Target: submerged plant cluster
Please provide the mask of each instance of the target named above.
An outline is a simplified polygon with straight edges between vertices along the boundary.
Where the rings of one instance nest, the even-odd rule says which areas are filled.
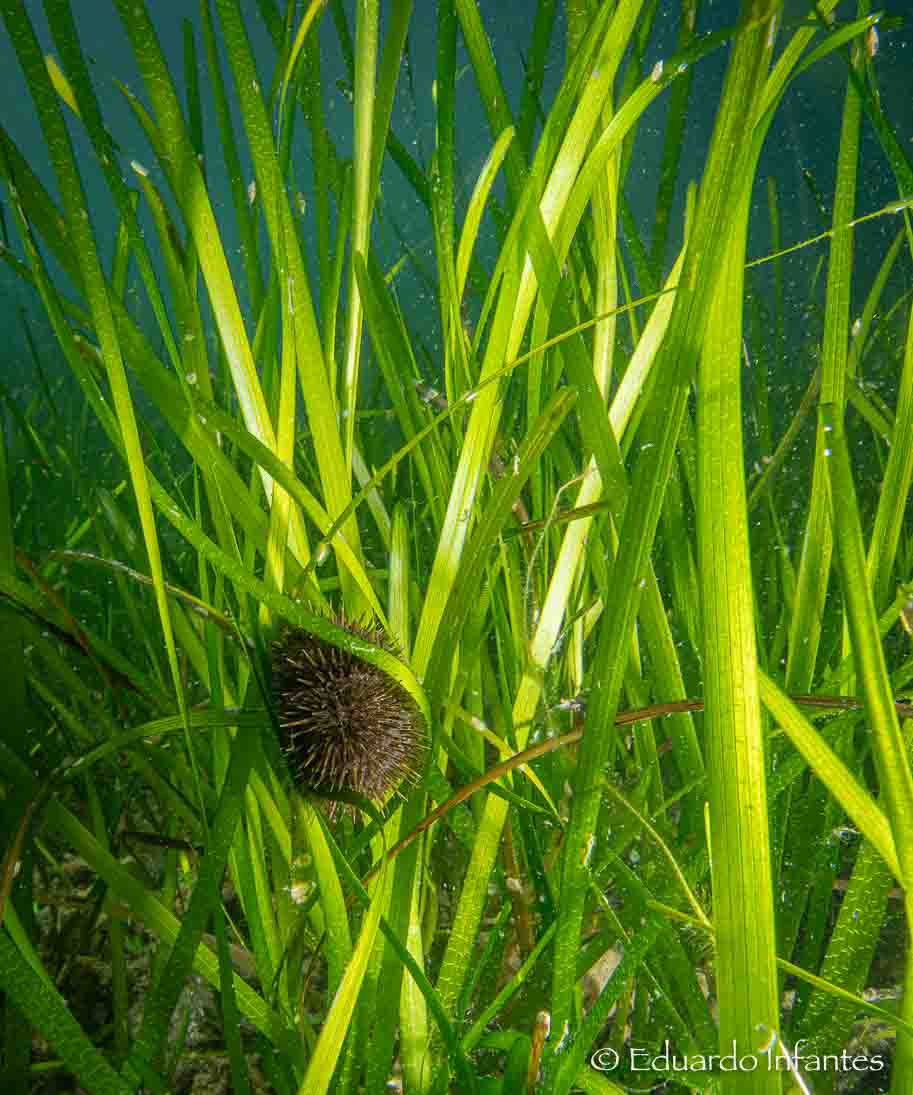
[[[5,720],[0,740],[0,997],[5,1019],[0,1072],[13,1091],[162,1092],[208,1083],[232,1092],[616,1093],[622,1090],[753,1092],[909,1091],[913,1080],[913,778],[911,774],[913,378],[911,295],[913,164],[877,78],[899,21],[827,0],[786,13],[775,0],[745,0],[741,11],[628,0],[531,3],[518,93],[505,83],[517,51],[490,37],[482,1],[202,0],[180,25],[180,56],[169,55],[178,11],[139,0],[0,2],[3,23],[42,141],[24,150],[0,107],[0,254],[17,298],[26,382],[0,387],[0,641]],[[804,110],[799,90],[823,68],[835,88],[834,157],[784,201],[780,125]],[[92,54],[92,21],[104,6],[128,45],[131,79],[111,79]],[[432,112],[428,150],[402,138],[402,102]],[[480,106],[485,157],[468,171],[464,127]],[[888,180],[884,200],[870,202],[861,147]],[[405,230],[397,211],[405,201],[428,232]]]

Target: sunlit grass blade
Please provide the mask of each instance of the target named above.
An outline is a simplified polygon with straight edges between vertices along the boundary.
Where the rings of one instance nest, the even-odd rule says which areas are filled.
[[[467,208],[460,237],[456,260],[456,275],[455,284],[457,301],[462,300],[479,230],[491,190],[514,136],[514,129],[508,128],[498,138],[491,150],[480,172]]]
[[[813,728],[785,694],[766,675],[760,674],[760,689],[763,703],[832,794],[838,800],[865,837],[880,854],[894,877],[899,879],[901,872],[891,828],[885,815],[841,760],[815,732]]]
[[[842,414],[839,408],[826,404],[821,407],[821,429],[826,439],[835,536],[839,557],[841,578],[858,679],[863,687],[872,728],[873,750],[885,811],[891,826],[906,897],[908,923],[913,922],[913,899],[909,879],[913,877],[913,832],[908,822],[913,815],[913,774],[895,708],[865,563],[864,548]],[[913,1065],[913,1038],[903,1033],[898,1035],[898,1046],[895,1079],[891,1089],[898,1093],[903,1090],[904,1076]],[[913,1018],[913,969],[908,969],[902,1014],[908,1022]]]
[[[831,563],[832,537],[824,450],[828,445],[819,425],[816,440],[814,477],[801,559],[798,566],[796,601],[790,625],[789,656],[786,679],[788,689],[804,692],[809,690],[813,679],[824,615],[824,606]],[[830,250],[822,362],[820,402],[842,406],[845,396],[845,379],[850,317],[850,299],[853,247],[853,229],[842,227],[835,231]],[[857,92],[850,86],[845,97],[838,178],[833,215],[833,226],[844,226],[851,221],[854,210],[861,106]]]
[[[707,321],[714,276],[732,219],[735,195],[745,187],[741,171],[752,162],[747,149],[738,159],[726,133],[740,130],[752,113],[756,84],[766,51],[764,31],[755,26],[737,36],[716,130],[702,184],[700,199],[682,277],[696,288],[687,301],[678,295],[658,368],[657,391],[663,391],[663,412],[656,410],[637,463],[624,519],[620,550],[613,569],[613,583],[618,592],[602,616],[596,659],[605,668],[600,690],[588,710],[577,778],[578,789],[562,861],[562,906],[555,948],[555,975],[551,1002],[559,1040],[572,1032],[575,1020],[573,967],[570,956],[577,944],[585,894],[581,857],[594,833],[599,800],[596,779],[607,754],[607,744],[596,729],[615,718],[626,660],[626,649],[636,611],[641,578],[659,517],[663,485],[668,476],[687,395],[687,381],[698,354]]]
[[[650,1086],[779,1091],[782,1068],[731,1073],[632,1068],[634,1047],[692,1055],[773,1047],[837,1055],[892,1024],[891,1008],[867,1000],[902,987],[896,951],[909,949],[909,745],[913,540],[904,523],[913,475],[913,331],[907,286],[913,177],[876,83],[894,59],[876,48],[895,22],[863,10],[841,19],[834,0],[783,24],[778,0],[746,0],[741,19],[683,4],[539,0],[517,42],[478,0],[366,2],[202,0],[183,15],[134,0],[107,4],[125,32],[111,98],[106,60],[85,55],[91,24],[69,0],[46,0],[43,23],[15,0],[0,3],[43,136],[23,154],[0,128],[0,252],[22,321],[0,392],[0,616],[9,621],[9,729],[0,735],[0,797],[8,839],[0,864],[0,914],[13,959],[56,983],[71,1006],[72,943],[102,940],[113,1022],[84,1024],[91,1047],[152,1092],[169,1089],[200,1064],[199,1044],[176,999],[194,971],[221,995],[224,1050],[239,1092],[253,1086],[252,1054],[272,1091],[377,1091],[398,1077],[408,1093],[606,1090]],[[294,784],[279,722],[277,629],[303,632],[403,695],[429,744],[418,775],[378,801],[331,805]],[[73,1038],[57,1063],[26,1031],[61,1034],[58,998],[45,1016],[8,1006],[4,1059],[15,1085],[29,1071],[91,1060]],[[844,114],[815,115],[822,138],[794,190],[786,160],[806,131],[808,74],[826,60],[848,79]],[[862,109],[876,127],[865,209],[854,209]],[[913,1075],[908,1001],[897,1006],[896,1091]],[[318,701],[328,731],[348,739],[347,684]],[[149,969],[145,1023],[130,1032],[131,975]],[[697,189],[685,135],[713,132]],[[92,888],[60,918],[46,916],[87,874]],[[345,618],[384,629],[390,644],[349,631]],[[825,400],[813,464],[808,414]],[[28,310],[36,304],[54,337],[50,351]],[[894,173],[898,194],[884,193],[879,154]],[[608,1074],[591,1054],[619,1054]],[[746,239],[767,250],[746,263]]]
[[[756,1050],[779,1027],[775,924],[765,776],[766,763],[759,691],[743,462],[731,460],[729,454],[742,452],[741,358],[742,332],[734,302],[742,300],[744,251],[747,232],[747,201],[743,201],[719,278],[701,362],[698,404],[698,452],[701,490],[697,524],[704,638],[706,763],[709,788],[709,831],[714,901],[715,961],[720,1009],[720,1045]],[[781,1090],[779,1077],[761,1072],[739,1080],[740,1087],[757,1092]]]
[[[867,572],[872,585],[876,608],[885,601],[890,592],[890,578],[897,555],[903,528],[905,501],[909,498],[913,473],[913,310],[908,317],[904,356],[900,378],[890,452],[879,492],[879,500],[867,555]]]

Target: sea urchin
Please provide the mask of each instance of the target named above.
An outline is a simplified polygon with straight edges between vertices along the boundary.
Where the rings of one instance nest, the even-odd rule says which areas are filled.
[[[336,793],[353,793],[378,801],[405,779],[415,778],[424,744],[420,716],[408,693],[382,669],[301,628],[286,628],[272,649],[273,687],[283,748],[296,786],[332,797]],[[384,630],[338,619],[333,621],[356,637],[396,654]]]

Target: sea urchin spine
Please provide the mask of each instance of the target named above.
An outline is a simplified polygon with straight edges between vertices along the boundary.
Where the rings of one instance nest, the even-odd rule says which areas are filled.
[[[330,797],[343,791],[379,801],[404,780],[415,779],[424,745],[420,716],[409,694],[382,669],[301,628],[286,628],[272,649],[273,689],[283,747],[295,785]],[[368,627],[338,619],[333,621],[357,638],[396,654],[384,630],[378,627]]]

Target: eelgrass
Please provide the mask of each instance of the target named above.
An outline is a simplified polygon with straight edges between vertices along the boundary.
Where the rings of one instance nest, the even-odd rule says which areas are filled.
[[[202,53],[185,27],[184,108],[143,0],[115,0],[144,85],[123,90],[156,160],[127,166],[104,122],[68,0],[45,0],[57,58],[44,58],[21,3],[0,5],[34,102],[61,197],[58,207],[5,131],[0,131],[0,169],[17,241],[2,256],[39,297],[81,393],[127,475],[115,489],[82,473],[77,520],[45,559],[16,537],[12,506],[40,505],[39,491],[0,462],[0,607],[8,720],[0,748],[5,842],[0,973],[6,1013],[3,1072],[24,1090],[37,1081],[22,1043],[34,1026],[86,1091],[165,1090],[182,1051],[171,1021],[191,969],[218,989],[234,1090],[247,1091],[253,1049],[276,1092],[382,1091],[397,1061],[406,1091],[611,1092],[628,1083],[779,1093],[791,1080],[785,1053],[841,1054],[861,1017],[874,1015],[896,1037],[891,1092],[910,1088],[913,1003],[909,974],[872,987],[868,975],[889,907],[913,891],[910,733],[892,702],[913,676],[906,638],[913,546],[903,524],[913,472],[913,325],[889,275],[909,257],[913,172],[874,91],[874,16],[836,22],[831,1],[783,30],[775,2],[747,3],[736,25],[696,37],[690,4],[681,13],[678,54],[650,67],[644,59],[657,6],[567,3],[567,61],[557,95],[543,102],[544,64],[557,26],[554,3],[537,4],[523,98],[515,118],[474,0],[439,2],[434,159],[418,164],[390,126],[412,4],[360,3],[353,34],[341,5],[258,3],[276,53],[272,77],[259,73],[238,0],[201,0]],[[831,229],[815,245],[827,256],[820,373],[779,427],[770,390],[786,343],[783,284],[790,257],[771,184],[772,297],[752,296],[746,243],[762,145],[795,76],[832,53],[845,58],[846,90]],[[365,671],[420,712],[431,745],[421,782],[372,806],[330,814],[292,789],[271,722],[268,649],[283,627],[314,636],[315,649]],[[113,980],[112,1037],[81,1029],[52,979],[56,956],[40,949],[30,887],[76,854],[102,882],[107,945]],[[441,360],[427,373],[420,336],[396,292],[396,270],[416,254],[386,255],[373,238],[388,153],[431,217]],[[854,323],[854,242],[872,209],[857,209],[855,178],[864,113],[895,176],[903,223]],[[722,48],[729,54],[706,160],[682,224],[673,215],[687,118],[710,107],[688,96],[692,70]],[[457,201],[457,41],[461,36],[486,114],[492,146],[461,220]],[[639,227],[625,192],[643,114],[663,94],[670,97],[654,236]],[[353,90],[353,161],[342,161],[327,120],[319,33],[332,14]],[[120,224],[113,267],[103,267],[68,127],[85,130]],[[135,877],[114,843],[123,827],[198,853],[179,917],[175,853],[158,881]],[[216,156],[203,152],[202,97],[211,92],[242,256],[233,263],[210,196]],[[124,909],[160,941],[141,1024],[132,1030]],[[737,1052],[761,1063],[737,1073],[631,1068],[634,1047],[654,1058],[667,1041],[681,1058]],[[42,402],[17,411],[7,442],[77,470],[77,452],[42,436]],[[864,382],[866,352],[895,322],[905,329],[886,405]],[[306,129],[316,215],[312,240],[299,216],[296,126]],[[803,484],[788,461],[817,402],[816,451]],[[809,693],[863,698],[827,722],[799,711]],[[328,619],[374,617],[406,659]],[[78,593],[100,574],[115,581],[97,619],[80,610]],[[396,432],[368,430],[366,363]],[[150,338],[127,305],[134,269],[158,327]],[[567,729],[568,712],[582,730],[522,765],[511,756]],[[745,458],[748,401],[764,459],[755,474]],[[866,988],[907,990],[894,1012],[862,997]],[[624,737],[613,728],[621,708],[651,706]],[[483,230],[498,239],[491,270],[476,245]],[[612,1074],[590,1064],[598,1048],[618,1055]],[[134,400],[140,387],[158,419],[145,425]],[[834,1072],[812,1075],[815,1091],[833,1091]],[[239,174],[245,144],[255,175],[249,188]],[[238,1015],[258,1032],[255,1047],[238,1035]],[[743,360],[760,363],[743,397]],[[859,463],[848,436],[877,452]]]

